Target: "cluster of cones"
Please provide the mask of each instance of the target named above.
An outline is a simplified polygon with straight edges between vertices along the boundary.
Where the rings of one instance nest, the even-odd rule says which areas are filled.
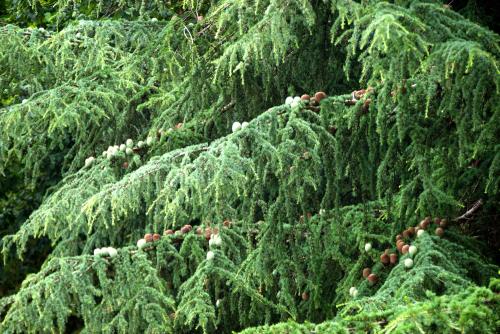
[[[146,141],[145,142],[139,141],[133,148],[132,146],[132,150],[133,154],[137,154],[141,156],[144,155],[148,147],[152,146],[155,142],[155,138],[153,137],[148,137]],[[168,132],[162,129],[158,130],[156,135],[156,139],[159,140],[168,134]],[[183,125],[183,123],[179,123],[174,126],[174,128],[171,128],[167,131],[171,131],[180,129]],[[129,168],[129,161],[127,160],[122,163],[122,168],[126,169]],[[131,155],[132,153],[127,153],[127,155]]]
[[[148,148],[152,146],[155,142],[163,137],[169,133],[161,129],[157,131],[156,138],[153,136],[147,137],[146,141],[139,141],[136,143],[131,139],[127,139],[126,143],[118,145],[109,146],[107,150],[102,152],[102,156],[107,159],[115,162],[119,162],[123,161],[121,165],[122,169],[128,169],[130,165],[129,158],[139,154],[139,158],[145,153]],[[90,166],[95,162],[96,158],[92,156],[85,159],[85,166],[86,168]],[[183,123],[177,123],[174,128],[171,128],[167,131],[172,131],[180,129],[183,125]]]
[[[399,252],[403,254],[407,253],[410,246],[404,241],[410,239],[413,235],[420,236],[429,228],[432,221],[431,217],[425,217],[416,227],[410,227],[405,230],[400,234],[396,235],[396,247]],[[442,219],[437,216],[434,220],[435,225],[437,226],[434,232],[437,236],[442,237],[444,234],[445,229],[448,225],[447,219]]]
[[[321,100],[322,100],[327,97],[326,93],[322,91],[320,91],[315,93],[313,97],[307,94],[304,94],[300,97],[301,101],[305,103],[306,105],[305,109],[306,109],[310,110],[314,112],[318,112],[320,111],[320,107],[319,107]]]
[[[178,236],[183,235],[189,233],[193,229],[192,225],[188,224],[186,224],[178,230],[177,231],[170,229],[166,229],[163,233],[164,236],[172,235],[176,235]]]
[[[373,92],[373,88],[369,87],[366,89],[364,89],[353,91],[350,99],[345,100],[345,104],[349,106],[353,106],[354,105],[360,100],[364,97],[365,94]],[[364,100],[362,108],[363,112],[368,112],[370,103],[371,103],[371,98],[370,100],[369,98]]]
[[[399,253],[403,255],[408,254],[413,255],[417,252],[417,248],[414,246],[409,244],[409,242],[413,236],[420,237],[428,229],[431,224],[432,220],[430,217],[425,217],[417,226],[408,228],[396,236],[396,248]],[[386,249],[380,256],[380,262],[385,266],[390,265],[395,266],[398,262],[398,255],[396,252],[392,252],[390,249]],[[437,226],[434,232],[437,236],[442,237],[444,234],[445,229],[448,225],[448,220],[437,217],[434,220],[435,225]],[[371,272],[371,268],[364,268],[362,274],[371,284],[376,284],[378,281],[378,276],[374,273]],[[413,260],[409,258],[405,260],[404,264],[406,268],[411,268],[413,265]],[[371,244],[366,244],[365,249],[371,249]]]
[[[163,236],[173,238],[173,241],[178,243],[182,242],[184,235],[189,234],[193,229],[193,225],[187,224],[177,230],[169,229],[164,230]],[[161,235],[158,233],[146,233],[142,239],[138,240],[137,244],[138,248],[142,249],[149,245],[151,245],[161,239]],[[198,226],[195,231],[197,235],[203,235],[207,242],[211,240],[214,235],[219,235],[219,229],[217,226],[213,227],[209,226],[204,228],[202,226]],[[226,220],[223,222],[223,226],[229,228],[232,224],[231,220]]]

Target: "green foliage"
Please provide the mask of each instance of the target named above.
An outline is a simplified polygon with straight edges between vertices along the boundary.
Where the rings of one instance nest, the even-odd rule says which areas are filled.
[[[56,27],[73,19],[95,19],[107,17],[132,19],[137,17],[146,18],[151,16],[158,17],[169,17],[177,12],[181,12],[188,6],[182,1],[161,1],[157,0],[151,1],[124,0],[116,1],[98,0],[100,1],[76,0],[30,0],[26,1],[12,0],[6,0],[4,6],[10,20],[22,24],[27,24],[44,25]]]
[[[265,326],[248,329],[241,332],[246,334],[255,333],[264,334],[271,333],[275,334],[284,333],[309,333],[313,332],[322,333],[378,332],[383,333],[408,333],[427,332],[450,333],[494,333],[498,328],[498,314],[500,302],[498,295],[485,288],[475,287],[453,295],[437,296],[429,292],[428,300],[414,303],[407,303],[381,312],[364,312],[363,316],[350,316],[334,321],[328,321],[318,325],[314,325],[310,323],[300,324],[293,322],[282,323],[272,326]],[[360,300],[358,306],[361,310],[365,301]]]
[[[75,331],[208,333],[237,331],[278,333],[285,332],[496,332],[500,320],[496,281],[485,287],[499,269],[490,257],[498,249],[497,228],[500,175],[500,115],[499,36],[435,1],[318,1],[238,0],[169,2],[163,1],[9,1],[10,24],[0,26],[0,213],[5,277],[17,264],[40,258],[18,288],[19,276],[0,301],[0,330],[7,333]],[[428,215],[450,218],[451,225],[441,239],[430,230],[412,242],[418,249],[412,269],[404,268],[405,254],[394,267],[381,265],[379,257],[385,248],[394,251],[394,236]],[[296,106],[282,104],[286,96],[318,91],[324,90],[331,96],[321,101],[319,113],[302,101]],[[182,228],[186,223],[194,226],[193,232],[169,234],[140,250],[134,244],[146,233]],[[97,247],[118,247],[117,257],[89,256]],[[366,266],[379,276],[379,282],[371,286],[360,274]],[[219,228],[220,245],[206,241],[205,229]],[[484,204],[481,210],[455,220],[480,198]],[[231,123],[249,121],[249,125],[231,134]],[[33,22],[46,25],[47,29],[20,27]],[[358,287],[359,297],[348,296],[349,287]],[[374,250],[364,252],[366,242],[372,242]],[[361,86],[369,90],[350,93]]]
[[[165,333],[172,332],[171,323],[167,313],[173,309],[173,300],[164,295],[164,285],[157,275],[154,267],[144,258],[143,254],[131,255],[124,251],[114,261],[86,256],[75,258],[56,258],[51,260],[37,273],[27,277],[19,294],[12,298],[7,297],[3,304],[12,303],[10,310],[4,320],[4,324],[12,324],[3,328],[4,332],[13,332],[56,331],[64,332],[68,317],[73,316],[81,318],[85,324],[84,332],[92,333],[97,331],[110,332],[130,332]],[[34,315],[28,320],[25,315]]]

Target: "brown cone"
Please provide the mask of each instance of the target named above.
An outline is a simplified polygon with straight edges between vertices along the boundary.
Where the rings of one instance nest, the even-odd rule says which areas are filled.
[[[302,298],[302,300],[307,301],[309,298],[309,296],[307,292],[303,292],[301,296]]]
[[[405,245],[404,242],[399,242],[397,245],[397,250],[400,252],[402,252],[402,247]]]
[[[325,93],[321,91],[320,92],[316,92],[314,96],[315,99],[318,103],[323,99],[327,97],[326,93]]]
[[[378,276],[377,275],[372,273],[372,275],[371,273],[368,277],[368,281],[373,284],[377,283],[378,279]]]
[[[204,234],[207,241],[210,240],[211,236],[211,234],[212,232],[210,227],[206,227],[205,229],[205,233]]]
[[[420,222],[420,227],[425,230],[425,228],[426,230],[429,224],[429,221],[425,219]]]

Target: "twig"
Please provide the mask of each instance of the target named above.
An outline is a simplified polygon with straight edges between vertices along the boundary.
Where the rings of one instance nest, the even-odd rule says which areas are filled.
[[[209,24],[207,25],[200,31],[195,35],[200,36],[204,34],[205,32],[206,31],[212,27],[212,24]]]
[[[223,113],[227,111],[233,107],[235,107],[233,106],[237,103],[233,100],[232,101],[221,109],[221,113]]]
[[[454,219],[452,220],[455,221],[466,220],[470,219],[473,214],[483,205],[483,200],[481,199],[477,200],[470,209],[462,215],[461,216]]]

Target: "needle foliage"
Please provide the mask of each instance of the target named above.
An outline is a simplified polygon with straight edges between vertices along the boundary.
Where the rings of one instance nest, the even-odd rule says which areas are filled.
[[[496,333],[500,327],[500,307],[498,270],[500,183],[500,36],[484,25],[492,20],[472,20],[471,3],[459,12],[437,0],[259,0],[195,0],[173,1],[101,0],[9,0],[0,9],[0,232],[3,263],[0,268],[0,333],[232,333],[402,333],[425,332],[460,333]],[[393,266],[380,263],[382,252],[396,253],[395,237],[427,216],[449,219],[443,236],[434,235],[434,225],[418,237],[406,237],[406,242],[418,248],[416,254],[400,254]],[[324,91],[329,95],[312,109],[307,102],[284,104],[286,96]],[[135,243],[147,233],[161,233],[160,239],[139,247]],[[112,246],[119,250],[115,256],[93,255],[95,249]],[[379,277],[374,284],[362,277],[362,270],[367,267]],[[231,131],[232,123],[250,122],[238,131]]]

